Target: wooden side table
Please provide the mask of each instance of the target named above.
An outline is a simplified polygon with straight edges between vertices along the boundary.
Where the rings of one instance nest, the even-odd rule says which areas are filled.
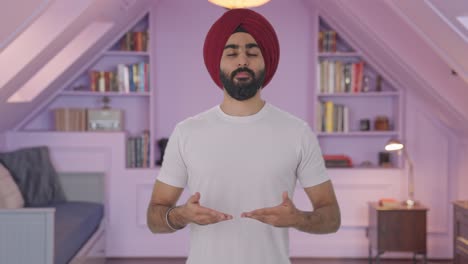
[[[372,263],[374,258],[373,251],[375,249],[377,253],[375,257],[376,263],[380,263],[380,257],[385,251],[413,252],[413,263],[417,262],[417,255],[422,255],[423,264],[427,262],[427,247],[426,243],[427,231],[426,221],[428,209],[420,204],[417,204],[412,207],[408,207],[404,204],[390,207],[384,206],[380,206],[376,201],[369,203],[369,226],[367,229],[367,236],[369,240],[369,263]]]
[[[466,201],[457,201],[453,202],[454,206],[454,240],[453,244],[454,252],[454,264],[461,264],[468,263],[468,200]]]

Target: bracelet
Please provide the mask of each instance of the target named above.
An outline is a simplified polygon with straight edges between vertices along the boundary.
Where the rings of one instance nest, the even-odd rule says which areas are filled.
[[[178,228],[176,228],[171,225],[169,219],[169,215],[170,211],[171,211],[177,207],[175,206],[170,207],[166,212],[165,217],[165,218],[167,226],[172,230],[175,231],[182,229],[184,227]]]

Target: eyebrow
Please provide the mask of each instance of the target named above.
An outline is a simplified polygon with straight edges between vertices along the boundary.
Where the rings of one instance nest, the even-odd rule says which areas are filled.
[[[229,44],[225,46],[224,49],[225,50],[230,48],[235,49],[239,49],[239,45],[235,44]],[[250,49],[255,47],[259,48],[259,46],[255,43],[249,43],[244,46],[248,49]]]

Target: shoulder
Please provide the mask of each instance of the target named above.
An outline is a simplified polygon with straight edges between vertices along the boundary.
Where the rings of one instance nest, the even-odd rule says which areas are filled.
[[[199,129],[206,126],[211,123],[215,120],[216,114],[216,107],[218,106],[216,106],[195,115],[187,118],[177,123],[176,128],[179,132],[188,132]]]
[[[304,120],[278,107],[271,104],[269,104],[270,117],[276,122],[280,125],[286,127],[293,129],[298,132],[303,133],[305,129],[306,130],[310,130],[309,124]]]

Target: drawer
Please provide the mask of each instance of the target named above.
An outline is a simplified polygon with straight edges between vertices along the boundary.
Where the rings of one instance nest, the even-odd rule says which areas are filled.
[[[459,208],[456,208],[455,211],[455,218],[457,222],[462,222],[468,224],[468,210]]]
[[[463,239],[468,240],[468,223],[462,222],[457,222],[455,232],[456,232],[455,236],[458,237],[465,238]]]
[[[468,239],[463,237],[458,236],[456,239],[455,248],[456,246],[456,251],[461,252],[459,253],[464,253],[464,255],[468,257]]]

